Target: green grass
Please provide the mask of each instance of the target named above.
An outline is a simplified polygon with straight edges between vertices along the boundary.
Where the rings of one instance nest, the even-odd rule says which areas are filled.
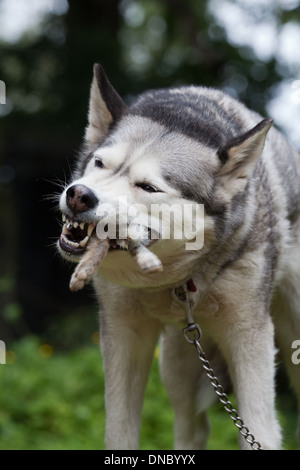
[[[42,344],[35,338],[26,338],[15,345],[12,351],[7,353],[7,365],[0,365],[0,449],[69,449],[104,449],[104,426],[105,418],[103,392],[104,388],[104,381],[100,354],[97,346],[92,343],[85,347],[65,353],[53,351],[51,347]],[[173,449],[173,414],[164,388],[160,380],[158,368],[158,362],[155,358],[146,393],[141,433],[141,448],[150,450],[161,449]],[[237,431],[221,406],[217,405],[209,412],[212,428],[208,449],[237,449]],[[284,398],[284,406],[280,416],[286,433],[286,448],[293,449],[297,447],[293,437],[296,424],[295,412]]]

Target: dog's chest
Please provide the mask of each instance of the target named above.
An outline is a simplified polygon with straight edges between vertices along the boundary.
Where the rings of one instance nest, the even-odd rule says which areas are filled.
[[[157,292],[149,291],[144,291],[140,293],[139,300],[142,305],[145,312],[150,316],[159,320],[163,323],[177,323],[181,326],[186,324],[187,318],[187,302],[178,300],[174,293],[174,289],[165,289],[167,290]],[[218,303],[214,297],[207,292],[205,295],[198,295],[194,296],[194,304],[193,313],[196,320],[206,322],[207,317],[212,317],[219,309]]]

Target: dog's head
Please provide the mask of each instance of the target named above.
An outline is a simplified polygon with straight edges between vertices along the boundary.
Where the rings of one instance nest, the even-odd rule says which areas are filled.
[[[227,221],[226,212],[238,194],[244,191],[263,148],[266,135],[272,123],[268,118],[257,124],[249,131],[248,116],[236,112],[234,101],[219,91],[193,87],[151,91],[140,96],[133,106],[128,108],[109,82],[101,66],[95,65],[90,97],[89,113],[84,148],[78,162],[74,180],[64,190],[59,201],[64,223],[59,242],[59,249],[66,258],[76,261],[85,251],[91,236],[108,237],[110,245],[109,253],[101,266],[102,273],[111,280],[129,285],[154,285],[172,283],[189,276],[199,259],[207,254],[220,235],[220,227],[225,227]],[[146,227],[151,243],[151,249],[161,258],[165,272],[144,275],[126,250],[129,240],[139,236],[137,227],[142,227],[144,236]]]

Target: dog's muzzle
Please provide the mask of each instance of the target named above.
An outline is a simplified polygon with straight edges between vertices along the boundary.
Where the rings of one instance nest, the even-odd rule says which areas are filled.
[[[99,221],[95,216],[94,211],[99,202],[97,197],[92,190],[85,186],[76,184],[69,187],[66,192],[66,213],[62,213],[62,219],[64,224],[62,230],[58,243],[63,255],[66,255],[68,259],[75,261],[85,252],[91,236],[97,237],[95,229]],[[107,235],[109,246],[109,251],[122,250],[128,250],[130,241],[130,237],[126,238],[111,238]],[[158,232],[146,227],[144,245],[149,247],[159,239]],[[119,227],[116,227],[116,233],[119,234]]]
[[[72,255],[81,255],[85,250],[91,236],[95,228],[96,224],[88,223],[84,220],[86,212],[95,208],[98,203],[98,199],[91,189],[83,185],[75,185],[70,186],[66,192],[66,202],[68,209],[68,215],[64,214],[61,216],[64,223],[59,240],[59,247],[66,253]]]

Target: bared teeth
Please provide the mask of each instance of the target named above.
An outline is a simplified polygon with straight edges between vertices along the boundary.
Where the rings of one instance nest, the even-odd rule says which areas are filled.
[[[84,248],[87,244],[89,240],[89,236],[86,236],[79,244],[80,246]]]
[[[62,237],[65,243],[75,248],[78,248],[79,247],[79,243],[75,242],[74,242],[70,240],[63,234],[62,233]]]
[[[127,240],[116,240],[116,244],[123,250],[128,250],[128,245]]]
[[[83,222],[73,221],[68,219],[65,214],[62,214],[62,220],[64,223],[62,230],[62,238],[63,238],[65,243],[66,243],[73,247],[77,248],[80,246],[83,248],[85,248],[94,230],[95,226],[94,224],[88,224],[87,230],[87,234],[84,239],[79,242],[73,241],[69,239],[68,234],[70,237],[70,232],[73,228],[77,229],[79,226],[82,231],[83,231],[87,223]]]
[[[87,236],[90,237],[95,227],[93,224],[89,224],[87,232]]]
[[[67,235],[68,233],[68,231],[66,223],[63,225],[62,233],[63,235]]]

